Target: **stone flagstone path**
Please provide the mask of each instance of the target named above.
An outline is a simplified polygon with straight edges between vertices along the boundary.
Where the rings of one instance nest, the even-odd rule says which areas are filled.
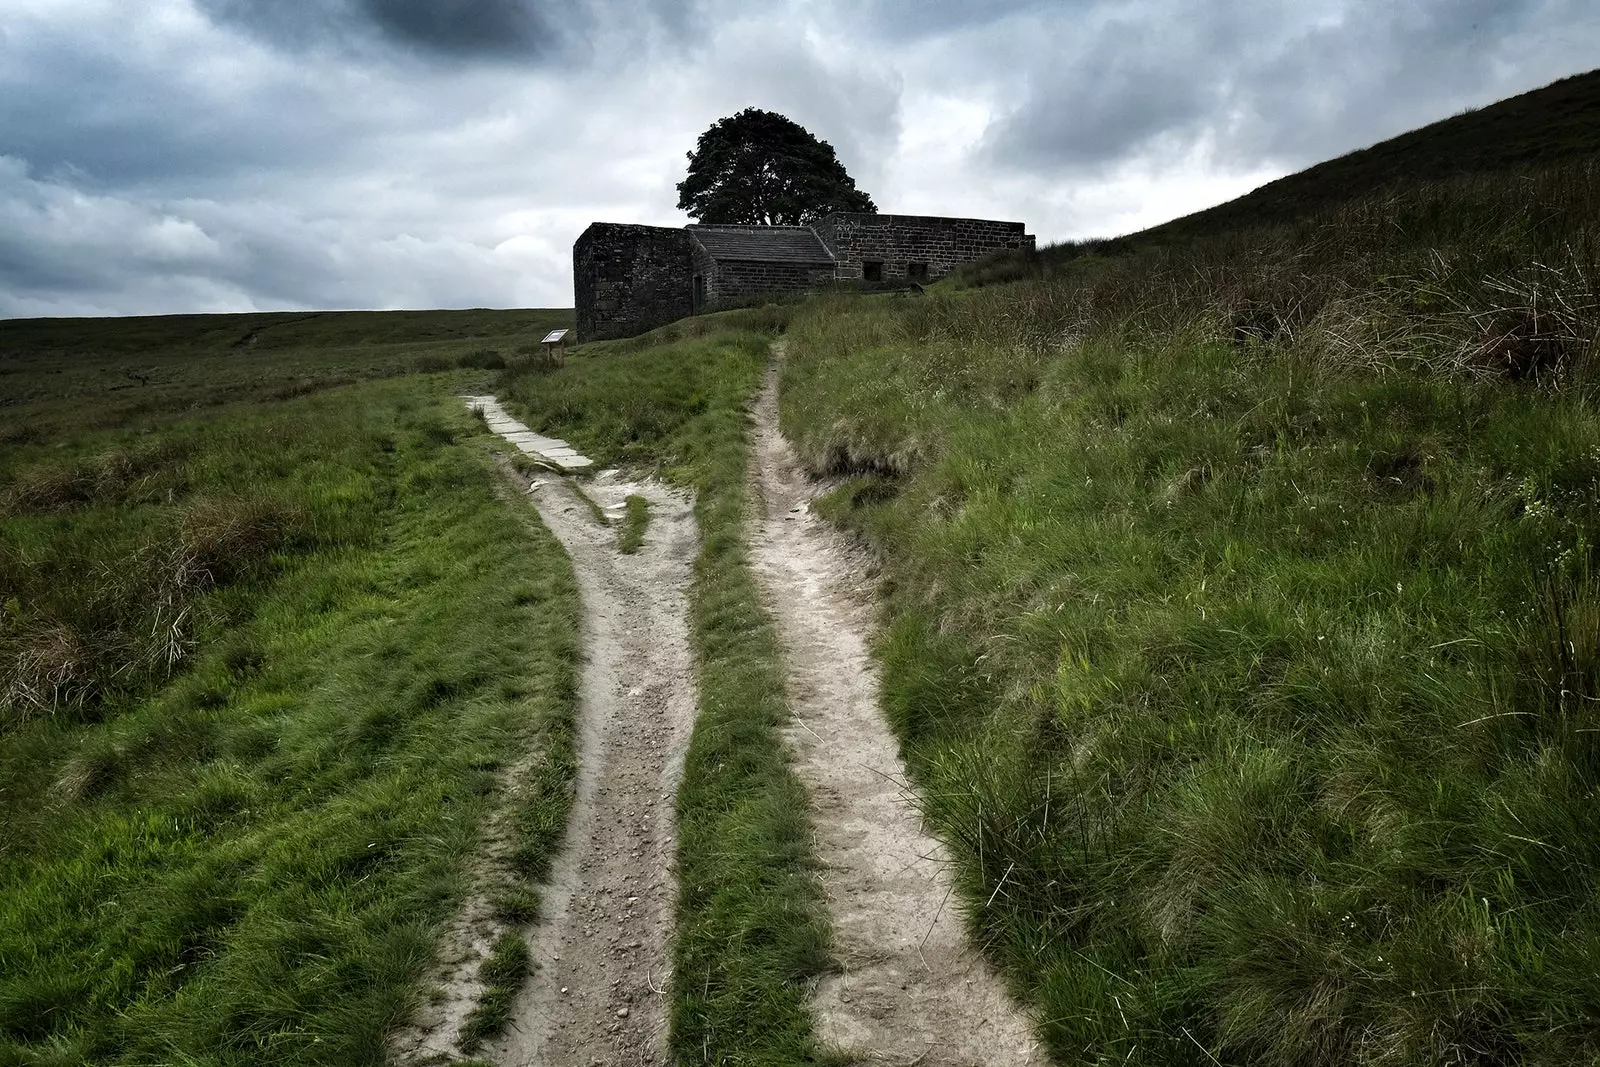
[[[536,456],[565,471],[579,470],[592,466],[593,461],[579,453],[564,441],[535,433],[507,413],[494,396],[469,396],[464,397],[469,407],[482,412],[491,431],[505,437],[525,453]]]

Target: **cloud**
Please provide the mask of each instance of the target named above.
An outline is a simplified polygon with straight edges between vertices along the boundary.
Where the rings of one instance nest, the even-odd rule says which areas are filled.
[[[274,0],[197,0],[201,10],[217,23],[242,29],[271,44],[298,50],[324,46],[356,52],[383,44],[404,50],[460,58],[489,57],[546,61],[562,54],[586,27],[586,11],[573,1],[535,4],[520,0],[300,0],[292,4]]]
[[[867,0],[846,0],[834,8],[832,15],[834,19],[854,21],[880,41],[901,42],[962,35],[999,24],[1005,24],[1015,17],[1039,12],[1083,10],[1093,4],[1064,2],[1060,0]]]
[[[722,26],[715,40],[717,80],[703,105],[698,125],[682,152],[693,149],[694,138],[719,119],[750,106],[782,113],[831,145],[859,187],[871,192],[882,181],[883,146],[896,144],[900,133],[900,107],[904,89],[902,79],[866,54],[823,45],[781,24],[760,17],[729,21]]]
[[[1185,44],[1175,34],[1143,22],[1115,20],[1074,41],[1058,63],[1040,72],[1025,102],[992,129],[986,147],[999,158],[1022,167],[1060,165],[1069,168],[1091,167],[1121,160],[1164,136],[1184,136],[1215,111],[1218,88],[1192,77],[1181,60]]]

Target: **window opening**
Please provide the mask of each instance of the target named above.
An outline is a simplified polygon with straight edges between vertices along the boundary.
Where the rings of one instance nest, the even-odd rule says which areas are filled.
[[[884,265],[882,261],[867,261],[863,263],[863,280],[869,282],[878,282],[883,280],[883,271]]]

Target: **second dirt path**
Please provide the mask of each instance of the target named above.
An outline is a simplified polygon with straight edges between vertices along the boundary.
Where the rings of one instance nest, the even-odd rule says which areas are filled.
[[[751,477],[763,506],[751,538],[754,561],[785,645],[790,699],[795,721],[787,736],[809,796],[840,972],[821,981],[812,1004],[819,1039],[870,1062],[938,1067],[1018,1067],[1042,1063],[1027,1019],[1010,1000],[1001,983],[967,939],[950,889],[949,860],[943,846],[924,829],[908,790],[894,739],[878,705],[879,679],[865,642],[872,621],[864,562],[808,509],[816,487],[808,481],[777,427],[777,360],[757,402]]]

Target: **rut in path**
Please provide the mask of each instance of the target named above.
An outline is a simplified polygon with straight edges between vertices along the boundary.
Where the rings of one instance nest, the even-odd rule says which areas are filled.
[[[820,1040],[872,1062],[937,1067],[1019,1067],[1044,1063],[1026,1019],[966,937],[950,888],[948,854],[923,827],[905,782],[896,744],[878,706],[878,677],[865,645],[872,621],[863,563],[847,544],[808,511],[814,491],[777,427],[777,360],[757,401],[751,476],[763,506],[752,540],[754,562],[785,646],[789,692],[795,723],[787,732],[799,775],[806,785],[841,974],[828,977],[815,990],[812,1007]]]

